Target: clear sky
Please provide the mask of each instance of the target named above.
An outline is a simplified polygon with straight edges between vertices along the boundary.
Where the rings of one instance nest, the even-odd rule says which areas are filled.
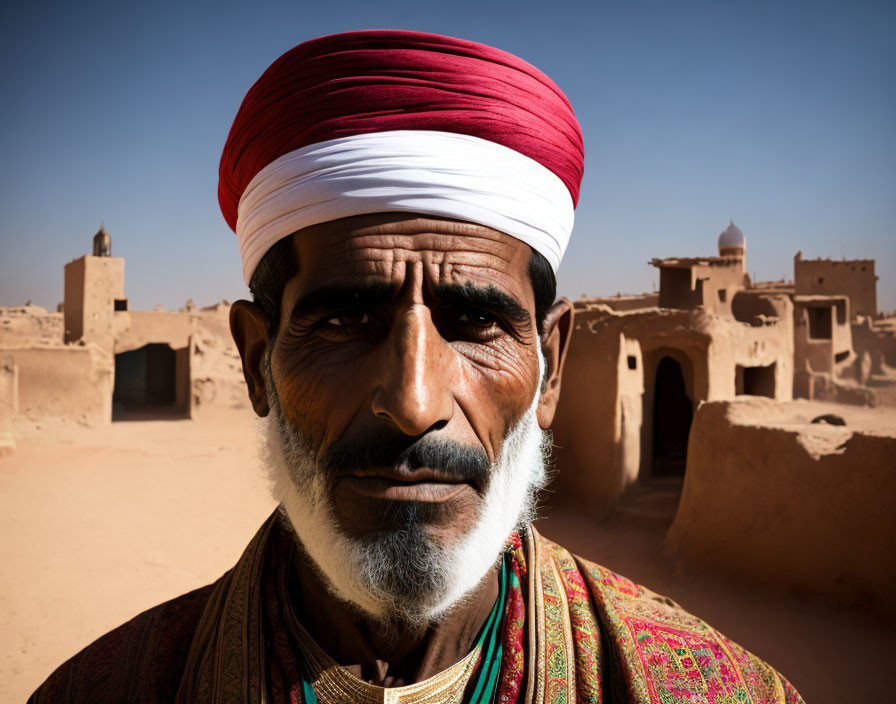
[[[113,239],[113,254],[126,257],[126,292],[133,308],[179,307],[190,297],[200,304],[244,297],[236,241],[219,212],[216,197],[218,160],[231,122],[246,90],[274,59],[297,43],[324,34],[363,28],[398,28],[437,32],[492,44],[521,56],[549,74],[569,96],[583,129],[588,159],[572,242],[558,276],[560,293],[572,297],[652,290],[657,278],[647,261],[654,256],[713,255],[718,235],[732,217],[748,238],[747,269],[759,279],[792,278],[792,255],[877,259],[880,308],[896,310],[896,3],[851,1],[584,2],[344,0],[138,3],[84,2],[4,3],[0,16],[0,306],[32,302],[53,309],[63,297],[63,264],[87,252],[102,220]]]

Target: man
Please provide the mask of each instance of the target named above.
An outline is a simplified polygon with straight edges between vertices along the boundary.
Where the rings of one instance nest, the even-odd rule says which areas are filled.
[[[375,30],[330,36],[299,45],[276,61],[249,91],[233,124],[221,162],[219,201],[240,242],[244,275],[255,300],[235,303],[230,319],[255,412],[267,420],[267,462],[281,509],[263,525],[235,567],[216,583],[150,610],[100,639],[55,672],[32,701],[322,702],[800,702],[799,696],[777,672],[671,602],[544,539],[530,526],[537,492],[545,484],[549,437],[573,315],[568,301],[555,302],[555,272],[570,235],[583,164],[582,137],[568,100],[549,78],[518,58],[487,46],[429,34]]]

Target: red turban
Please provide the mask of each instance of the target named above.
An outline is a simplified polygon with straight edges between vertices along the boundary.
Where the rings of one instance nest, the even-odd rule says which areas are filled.
[[[227,223],[236,231],[240,202],[249,185],[263,169],[284,156],[311,145],[357,135],[398,131],[429,131],[464,135],[500,145],[537,162],[559,178],[575,206],[582,176],[584,153],[581,132],[567,98],[545,74],[512,54],[479,43],[425,33],[388,30],[369,30],[327,36],[300,44],[277,59],[250,89],[237,113],[220,162],[219,203]]]

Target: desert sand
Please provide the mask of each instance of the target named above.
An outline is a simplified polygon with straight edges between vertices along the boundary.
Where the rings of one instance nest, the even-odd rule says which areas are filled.
[[[121,422],[93,429],[66,421],[17,422],[13,429],[18,449],[0,460],[0,519],[2,526],[0,593],[0,638],[6,647],[0,670],[0,702],[22,701],[58,665],[95,638],[144,609],[213,580],[230,567],[274,505],[258,460],[257,423],[249,410],[210,409],[197,420]],[[892,643],[890,628],[872,617],[703,574],[684,574],[663,555],[662,541],[677,506],[680,479],[647,484],[628,494],[610,519],[599,524],[587,515],[550,507],[538,528],[547,536],[670,597],[775,665],[798,687],[810,704],[886,701],[892,692],[888,680]]]

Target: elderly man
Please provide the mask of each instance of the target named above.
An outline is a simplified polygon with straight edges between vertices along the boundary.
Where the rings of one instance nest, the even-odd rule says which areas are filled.
[[[255,536],[236,566],[214,584],[152,609],[97,641],[54,673],[32,701],[225,702],[799,702],[799,695],[776,671],[671,602],[546,540],[530,526],[537,492],[545,484],[549,437],[572,320],[569,302],[555,302],[555,271],[568,241],[584,163],[581,133],[566,97],[544,74],[510,54],[472,42],[411,32],[370,31],[324,37],[298,46],[277,60],[249,91],[233,124],[221,162],[219,200],[240,242],[244,275],[255,299],[233,305],[231,323],[255,412],[267,419],[267,461],[280,507]]]

